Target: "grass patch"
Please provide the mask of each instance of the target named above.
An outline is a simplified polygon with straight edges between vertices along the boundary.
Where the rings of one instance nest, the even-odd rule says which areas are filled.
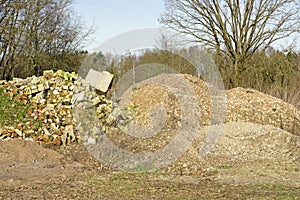
[[[277,184],[278,185],[268,184],[253,184],[245,186],[244,187],[248,194],[254,193],[256,195],[257,199],[298,199],[300,193],[299,192],[299,188],[295,187],[295,188],[283,185]]]
[[[296,199],[299,195],[299,188],[275,184],[254,184],[238,185],[224,184],[208,180],[199,179],[195,178],[193,182],[185,181],[179,177],[166,175],[158,173],[161,176],[156,176],[151,173],[129,173],[125,172],[110,173],[105,174],[91,174],[87,176],[83,176],[81,180],[74,181],[67,183],[71,189],[79,187],[76,193],[81,191],[86,194],[87,189],[94,195],[88,195],[89,199]]]
[[[30,109],[34,109],[31,105],[25,104],[22,102],[10,97],[9,95],[5,94],[2,87],[0,87],[0,103],[1,101],[0,108],[0,127],[4,126],[4,125],[8,126],[12,126],[16,125],[21,122],[25,122],[28,121],[28,116],[27,114]]]
[[[222,165],[217,167],[220,169],[229,169],[233,166],[229,165]]]

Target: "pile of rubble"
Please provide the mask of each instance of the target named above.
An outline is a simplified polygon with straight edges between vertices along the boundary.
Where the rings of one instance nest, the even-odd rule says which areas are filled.
[[[266,94],[260,92],[256,90],[251,89],[247,89],[238,87],[226,91],[228,101],[227,104],[227,111],[226,122],[236,121],[251,122],[264,125],[272,125],[279,128],[287,131],[295,135],[300,136],[300,113],[298,109],[294,106],[282,100]]]
[[[287,131],[295,135],[300,136],[300,113],[298,109],[294,106],[282,100],[269,95],[263,93],[253,89],[237,87],[229,90],[225,90],[226,96],[226,114],[225,123],[232,122],[250,122],[265,125],[272,125],[279,128]],[[190,75],[185,75],[185,78],[190,81],[195,92],[198,98],[202,116],[201,120],[202,124],[206,126],[210,125],[211,111],[212,107],[211,102],[211,96],[209,92],[209,88],[205,82],[198,78]]]
[[[0,85],[10,97],[21,101],[25,104],[30,104],[33,108],[28,110],[27,120],[14,126],[4,126],[0,128],[0,140],[7,140],[20,137],[24,139],[36,141],[42,144],[66,145],[71,143],[80,141],[79,129],[75,122],[73,110],[75,106],[81,106],[81,108],[85,108],[89,106],[93,106],[97,117],[102,127],[107,125],[109,117],[110,115],[110,124],[113,121],[111,116],[112,106],[112,102],[106,99],[104,94],[97,94],[97,90],[89,83],[73,72],[71,73],[60,70],[56,71],[49,70],[44,72],[43,76],[37,77],[33,76],[26,79],[15,79],[11,81],[2,81]],[[89,105],[85,101],[84,105],[81,105],[83,101],[88,99]]]
[[[199,106],[200,119],[199,120],[201,127],[216,124],[212,119],[212,109],[214,109],[214,115],[216,119],[219,115],[225,119],[224,123],[235,122],[250,122],[265,125],[271,125],[287,131],[295,135],[300,135],[300,112],[296,107],[282,100],[269,95],[265,94],[253,89],[237,88],[226,90],[222,93],[220,92],[225,98],[225,104],[218,103],[218,99],[214,99],[216,108],[213,108],[213,102],[211,92],[206,82],[192,75],[184,75],[184,79],[188,80],[197,97],[197,99]],[[161,75],[148,79],[139,85],[142,85],[134,88],[130,103],[135,105],[136,111],[141,114],[135,119],[149,119],[149,111],[144,108],[151,108],[153,101],[148,100],[154,97],[162,102],[167,101],[168,95],[163,94],[161,88],[156,87],[156,83],[166,81],[171,82],[175,87],[180,88],[181,86],[178,75],[172,74],[173,75],[161,74]],[[176,106],[171,109],[176,110]]]

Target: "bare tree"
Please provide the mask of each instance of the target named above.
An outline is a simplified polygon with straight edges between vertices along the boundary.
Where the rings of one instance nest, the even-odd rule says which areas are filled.
[[[267,49],[270,45],[276,41],[287,37],[294,33],[300,33],[300,0],[165,0],[166,9],[165,13],[161,16],[160,22],[164,24],[168,27],[178,32],[192,36],[192,42],[197,42],[215,49],[219,58],[218,63],[221,69],[222,74],[221,55],[223,53],[229,57],[231,61],[235,77],[235,85],[239,84],[240,75],[243,70],[243,62],[259,49]]]
[[[18,55],[20,51],[24,46],[20,45],[20,41],[23,39],[24,35],[25,24],[20,22],[20,18],[21,12],[25,6],[25,2],[20,0],[21,1],[15,1],[11,0],[9,1],[5,1],[1,3],[2,11],[1,22],[0,26],[2,43],[1,48],[1,56],[0,65],[2,69],[2,79],[9,79],[13,76],[14,70],[14,66],[18,61]]]
[[[179,50],[180,47],[183,47],[183,45],[179,43],[178,38],[176,34],[173,34],[176,32],[169,33],[171,32],[166,32],[162,30],[161,29],[159,37],[154,41],[156,42],[155,45],[156,49],[161,49],[169,51]]]
[[[71,9],[72,0],[7,0],[0,2],[0,70],[2,79],[9,79],[13,78],[15,74],[25,76],[34,74],[40,75],[43,69],[53,68],[70,65],[71,68],[75,61],[78,66],[78,60],[85,54],[79,51],[82,43],[91,32],[90,28],[86,32],[80,22]]]

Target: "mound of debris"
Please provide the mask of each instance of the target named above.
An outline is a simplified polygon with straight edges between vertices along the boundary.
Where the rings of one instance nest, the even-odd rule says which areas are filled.
[[[234,121],[251,122],[266,125],[272,125],[280,128],[296,135],[300,136],[300,113],[298,109],[292,105],[282,100],[266,94],[260,92],[256,90],[250,89],[245,89],[240,87],[225,91],[227,98],[226,100],[226,116],[225,123]],[[205,82],[193,76],[189,75],[184,76],[191,82],[200,103],[201,113],[205,116],[203,120],[205,122],[204,125],[210,125],[210,116],[211,102],[210,96],[209,89]]]
[[[87,98],[89,101],[89,105],[85,102],[84,106],[89,106],[94,106],[96,115],[101,122],[103,126],[106,125],[107,116],[111,113],[112,107],[112,102],[106,99],[104,94],[97,94],[97,92],[89,83],[73,72],[71,73],[60,70],[56,71],[48,70],[50,71],[44,71],[43,76],[37,77],[29,77],[25,79],[15,79],[12,81],[2,81],[1,86],[4,90],[4,92],[12,98],[20,100],[25,104],[30,104],[33,109],[29,109],[27,119],[15,126],[3,126],[0,130],[0,140],[8,140],[12,138],[23,138],[23,139],[36,141],[42,144],[64,145],[80,141],[80,135],[74,119],[74,115],[73,110],[75,106],[83,106],[77,103],[78,98],[86,100]]]
[[[35,163],[42,162],[55,163],[59,163],[63,156],[55,150],[49,149],[44,148],[36,143],[28,140],[24,140],[19,138],[17,139],[13,139],[9,141],[0,141],[0,165],[2,164],[23,163]]]
[[[296,135],[300,135],[300,113],[298,109],[292,105],[282,100],[252,89],[235,88],[230,90],[226,90],[224,93],[220,92],[224,97],[226,104],[219,108],[220,113],[224,112],[225,123],[234,121],[251,122],[266,125],[272,125]],[[161,74],[161,75],[148,79],[128,89],[130,91],[125,93],[125,99],[130,99],[130,101],[125,103],[132,104],[138,114],[135,118],[141,124],[141,119],[145,122],[149,123],[149,112],[153,104],[157,104],[157,98],[162,102],[169,102],[171,97],[174,101],[174,97],[162,92],[167,87],[158,87],[156,83],[161,83],[165,81],[172,82],[173,86],[180,88],[182,87],[179,81],[181,75],[177,74]],[[184,75],[184,77],[191,85],[197,98],[199,105],[198,109],[199,109],[200,116],[199,120],[201,127],[216,124],[212,120],[212,92],[213,88],[197,77],[189,75]],[[171,109],[175,111],[174,119],[178,119],[177,115],[181,109],[178,104],[175,105]],[[169,94],[173,92],[167,89]],[[128,93],[132,96],[128,97]]]
[[[278,176],[278,178],[286,178],[284,174],[278,174],[279,167],[282,172],[290,176],[293,175],[295,180],[299,180],[300,176],[299,172],[300,154],[300,137],[278,128],[271,125],[264,125],[247,122],[229,122],[222,126],[220,125],[206,126],[201,129],[193,144],[186,153],[181,156],[176,162],[166,168],[167,170],[185,174],[192,173],[197,173],[202,170],[207,171],[218,171],[218,173],[231,173],[232,177],[240,174],[241,178],[255,178],[252,176],[259,176],[259,174],[264,174],[267,176]],[[205,147],[204,142],[210,129],[214,129],[220,132],[218,137],[213,147],[209,153],[204,156],[201,154]]]
[[[226,92],[228,100],[227,109],[228,114],[226,120],[227,121],[237,121],[252,122],[265,125],[272,125],[280,128],[296,135],[300,136],[300,114],[299,110],[292,105],[272,96],[268,95],[252,89],[234,88]]]

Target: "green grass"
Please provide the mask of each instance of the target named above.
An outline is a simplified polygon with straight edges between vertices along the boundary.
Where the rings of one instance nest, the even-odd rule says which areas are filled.
[[[108,174],[88,175],[74,181],[65,184],[70,184],[69,190],[76,188],[76,192],[85,192],[87,188],[89,189],[94,196],[89,196],[89,199],[169,199],[297,199],[299,196],[299,188],[290,186],[267,184],[257,184],[235,185],[218,183],[211,180],[206,180],[194,178],[192,182],[179,179],[180,177],[169,176],[164,174],[154,175],[151,173],[129,173],[125,172],[113,173],[106,173]],[[67,191],[68,193],[74,191]]]
[[[220,169],[229,169],[233,166],[229,165],[222,165],[217,167]]]
[[[32,105],[27,105],[22,102],[12,98],[8,95],[4,93],[3,88],[0,87],[0,127],[4,126],[4,125],[8,126],[12,126],[16,125],[21,122],[26,122],[27,118],[27,114],[29,109],[34,109],[30,106]]]

